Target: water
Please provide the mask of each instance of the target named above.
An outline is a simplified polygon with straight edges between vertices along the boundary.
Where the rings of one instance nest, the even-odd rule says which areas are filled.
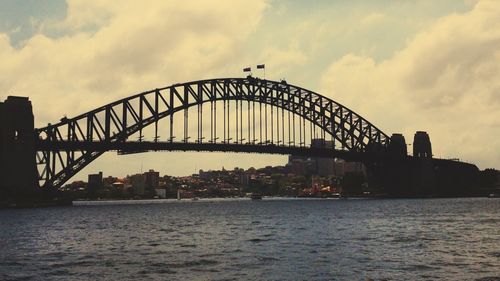
[[[365,280],[369,278],[376,280],[482,280],[486,277],[500,277],[500,199],[471,199],[379,200],[265,200],[261,201],[239,200],[164,202],[157,204],[119,204],[115,202],[100,203],[96,205],[34,209],[0,210],[0,280]]]

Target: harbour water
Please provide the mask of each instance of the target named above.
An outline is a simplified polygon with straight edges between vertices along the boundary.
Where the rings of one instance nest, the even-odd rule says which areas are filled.
[[[264,198],[264,200],[217,200],[179,201],[79,202],[78,206],[68,207],[0,210],[0,280],[367,280],[500,280],[500,200],[487,198],[382,200],[354,199],[321,200]]]

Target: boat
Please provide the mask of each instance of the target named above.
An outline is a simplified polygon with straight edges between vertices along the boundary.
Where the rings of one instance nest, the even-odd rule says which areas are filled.
[[[250,197],[252,200],[262,200],[263,195],[259,193],[252,193]]]
[[[341,194],[337,192],[333,193],[332,193],[330,197],[335,198],[341,198]]]

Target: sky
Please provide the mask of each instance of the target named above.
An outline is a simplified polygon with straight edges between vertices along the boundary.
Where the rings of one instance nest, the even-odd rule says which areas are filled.
[[[175,1],[171,0],[118,1],[77,0],[0,0],[0,101],[9,95],[29,96],[34,108],[36,126],[40,127],[58,120],[64,116],[72,117],[118,99],[147,90],[182,82],[211,78],[244,76],[241,68],[266,63],[266,78],[273,80],[285,79],[289,82],[329,97],[360,114],[387,134],[403,133],[408,143],[412,143],[414,131],[423,130],[429,132],[435,157],[455,158],[474,163],[480,168],[500,168],[500,3],[494,0],[348,1],[315,0],[305,1],[265,0]],[[200,170],[240,167],[244,168],[285,164],[287,158],[283,156],[224,153],[165,152],[120,156],[110,152],[99,158],[73,179],[86,179],[86,174],[101,171],[106,175],[123,176],[151,168],[170,175],[187,175]]]

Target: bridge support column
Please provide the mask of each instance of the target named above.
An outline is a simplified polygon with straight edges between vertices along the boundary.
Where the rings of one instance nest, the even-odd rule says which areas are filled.
[[[17,202],[30,199],[37,193],[37,178],[34,129],[34,118],[31,103],[28,98],[9,96],[4,102],[0,102],[0,202]]]
[[[369,180],[376,186],[383,190],[386,196],[395,197],[423,197],[434,196],[437,188],[435,182],[435,174],[434,167],[430,152],[424,155],[427,157],[409,157],[407,154],[406,142],[404,136],[400,134],[392,134],[390,142],[386,150],[381,150],[376,154],[366,163],[369,173]],[[430,142],[427,135],[428,146],[430,151]]]

